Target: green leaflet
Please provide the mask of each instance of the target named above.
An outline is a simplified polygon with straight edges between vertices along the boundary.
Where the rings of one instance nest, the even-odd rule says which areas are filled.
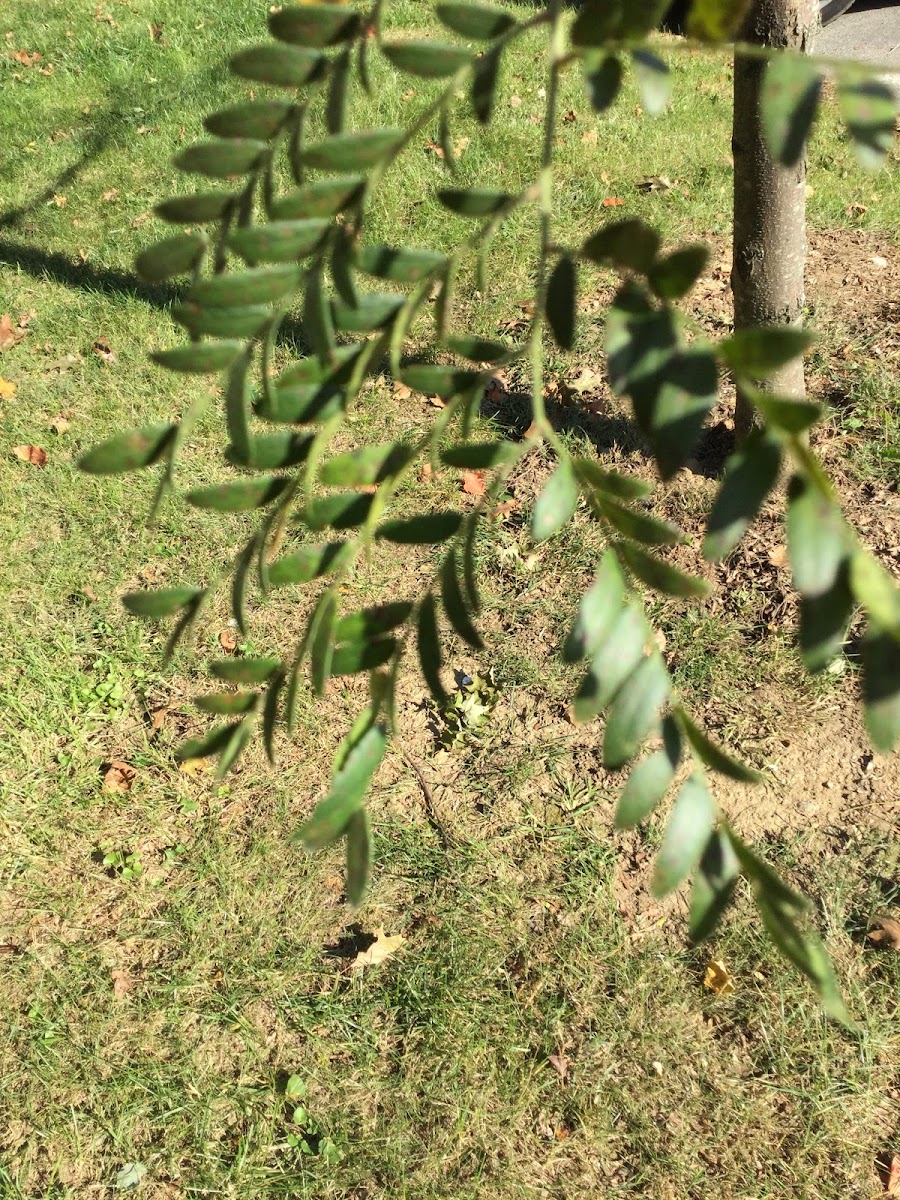
[[[445,189],[438,192],[436,196],[443,206],[459,215],[478,218],[493,215],[505,207],[513,198],[509,193],[492,190],[472,188],[468,189]]]
[[[600,265],[610,265],[622,270],[630,270],[640,273],[647,273],[654,266],[660,243],[660,236],[654,228],[638,218],[630,218],[607,224],[583,243],[580,253],[583,257]]]
[[[405,622],[411,613],[413,605],[407,601],[396,601],[366,608],[344,616],[335,624],[334,635],[336,643],[366,640],[382,636]]]
[[[291,102],[279,100],[264,100],[242,104],[208,115],[203,123],[208,132],[218,137],[231,138],[248,138],[267,141],[279,131],[295,108]]]
[[[726,832],[722,830],[717,830],[712,833],[703,852],[694,877],[689,920],[689,933],[693,941],[700,942],[710,936],[731,899],[738,881],[740,872],[739,862]]]
[[[827,591],[832,585],[849,549],[847,531],[840,511],[836,504],[801,476],[795,475],[789,484],[786,523],[789,556],[796,588],[804,595],[815,596]]]
[[[250,692],[218,692],[199,696],[194,698],[195,705],[202,711],[217,715],[238,715],[249,711],[255,707],[259,698],[258,693]]]
[[[161,619],[172,615],[189,604],[195,603],[204,593],[202,589],[188,586],[175,587],[126,593],[122,598],[122,603],[128,611],[135,615],[149,619]]]
[[[330,304],[335,327],[343,332],[358,332],[367,333],[386,325],[397,313],[404,303],[405,297],[395,294],[366,293],[358,295],[355,303],[351,305],[340,299],[333,299]]]
[[[348,172],[366,170],[387,158],[399,145],[403,135],[402,130],[391,128],[383,128],[331,136],[323,141],[305,148],[302,154],[304,165],[326,171]]]
[[[668,715],[662,721],[663,748],[644,759],[633,768],[620,798],[615,817],[616,828],[621,829],[638,825],[650,814],[663,799],[673,779],[681,757],[681,738],[678,727],[672,716]]]
[[[186,494],[185,499],[195,507],[222,512],[234,512],[245,511],[264,506],[276,499],[290,482],[288,478],[281,476],[262,476],[257,478],[247,479],[192,490]]]
[[[350,492],[330,495],[317,498],[309,503],[302,514],[303,521],[311,530],[320,530],[330,526],[336,529],[344,529],[357,527],[365,521],[373,502],[373,495],[364,493]]]
[[[326,63],[324,57],[313,49],[266,43],[240,52],[230,59],[230,69],[234,74],[252,81],[291,88],[300,87],[318,77]]]
[[[578,487],[574,472],[569,462],[561,462],[553,473],[536,501],[531,520],[531,534],[535,541],[545,540],[560,530],[569,520],[575,511],[578,501]]]
[[[625,500],[640,500],[652,494],[653,486],[645,481],[633,476],[627,476],[615,471],[608,471],[600,467],[596,460],[576,457],[571,460],[582,487],[589,499],[593,501],[606,497],[612,497]]]
[[[175,157],[173,164],[180,170],[213,178],[226,180],[239,177],[255,169],[268,149],[266,142],[255,139],[232,139],[215,142],[204,142],[188,148]]]
[[[374,276],[396,282],[409,283],[419,282],[446,264],[446,256],[432,250],[400,247],[396,248],[384,245],[371,245],[361,247],[357,256],[357,265],[360,270]]]
[[[657,260],[648,272],[648,281],[655,294],[667,300],[678,300],[688,293],[703,272],[709,260],[709,248],[703,244],[684,246]]]
[[[661,521],[640,509],[629,508],[608,497],[601,497],[596,500],[596,508],[614,529],[632,539],[647,545],[662,546],[687,543],[688,539],[682,531],[670,523]]]
[[[451,2],[437,4],[436,14],[441,22],[454,32],[463,37],[488,41],[495,39],[512,29],[517,23],[509,13],[492,5]]]
[[[867,730],[875,748],[884,753],[892,752],[900,739],[900,639],[889,634],[870,629],[867,633],[862,646],[863,678],[863,695]]]
[[[577,722],[582,723],[591,720],[609,704],[625,681],[642,660],[650,634],[644,615],[634,605],[628,605],[618,615],[612,627],[593,656],[588,672],[580,687],[573,704],[573,714]]]
[[[409,461],[412,453],[411,447],[404,443],[389,443],[380,445],[369,445],[338,455],[322,464],[319,470],[319,480],[326,486],[360,487],[372,485],[397,474]]]
[[[564,350],[573,348],[575,337],[577,299],[577,271],[575,262],[569,255],[561,255],[549,277],[546,300],[546,316],[557,345]]]
[[[704,41],[715,42],[727,41],[739,32],[751,4],[751,0],[692,0],[687,23],[688,36]]]
[[[484,377],[481,372],[457,368],[423,364],[406,364],[401,373],[401,381],[414,390],[426,394],[435,394],[445,399],[451,399],[455,396],[461,395],[472,388]]]
[[[590,102],[596,112],[604,113],[611,107],[619,93],[624,73],[621,61],[615,54],[608,54],[597,57],[593,56],[590,60],[585,59],[584,68],[586,88]]]
[[[566,662],[573,663],[594,655],[609,635],[622,610],[625,593],[625,581],[616,558],[610,550],[606,550],[602,557],[595,582],[582,598],[576,620],[563,649],[563,657]]]
[[[281,431],[276,433],[251,436],[242,452],[233,444],[227,448],[225,455],[227,461],[233,465],[240,466],[253,470],[269,470],[282,469],[297,465],[305,461],[309,453],[313,440],[312,436],[297,434],[287,431]]]
[[[489,469],[498,465],[508,463],[518,456],[519,448],[511,442],[498,441],[477,443],[473,442],[464,442],[447,448],[440,453],[441,462],[448,466],[467,469]]]
[[[228,245],[250,263],[282,263],[294,262],[313,253],[317,248],[330,227],[330,222],[322,218],[291,221],[279,221],[263,225],[250,226],[233,232],[228,239]]]
[[[760,101],[760,117],[763,134],[772,156],[784,166],[791,167],[800,161],[818,110],[821,87],[820,67],[803,55],[781,53],[773,57],[767,66],[763,80]]]
[[[273,318],[272,310],[267,306],[255,305],[233,308],[202,308],[195,303],[174,305],[170,310],[170,316],[195,336],[206,335],[214,338],[231,339],[253,338],[259,335]]]
[[[162,351],[152,352],[149,357],[158,365],[179,373],[204,374],[218,373],[229,368],[243,351],[243,344],[236,340],[221,340],[194,343]]]
[[[672,81],[668,66],[665,62],[652,52],[644,48],[632,50],[632,57],[638,89],[645,110],[651,115],[658,115],[664,112],[670,100],[672,91]]]
[[[210,674],[225,681],[242,685],[264,684],[281,665],[280,660],[270,657],[232,657],[212,661],[209,665]]]
[[[409,41],[383,43],[381,47],[383,53],[396,68],[406,73],[425,78],[445,78],[454,74],[470,62],[471,54],[466,49],[450,43],[441,43],[424,40],[411,40]]]
[[[689,743],[698,757],[704,764],[723,776],[745,783],[759,783],[764,778],[761,774],[730,755],[714,744],[707,736],[693,721],[685,710],[679,706],[674,710],[674,714]]]
[[[748,437],[743,447],[727,461],[724,478],[709,516],[707,531],[703,546],[704,557],[714,561],[723,559],[735,548],[758,513],[778,478],[782,457],[780,443],[764,432],[755,429]]]
[[[441,707],[445,707],[449,701],[440,676],[442,658],[437,620],[437,609],[434,594],[429,591],[423,599],[418,609],[417,636],[417,648],[419,661],[423,677],[434,700]]]
[[[689,876],[700,859],[709,838],[715,816],[715,804],[702,774],[694,774],[684,783],[679,791],[655,864],[652,885],[653,893],[659,897],[667,895]]]
[[[194,283],[186,299],[202,307],[236,307],[258,305],[276,302],[299,285],[301,277],[301,269],[292,263],[224,273]]]
[[[862,605],[875,625],[896,638],[900,638],[900,590],[893,578],[873,555],[860,547],[853,554],[850,560],[850,579],[853,595],[858,603]]]
[[[890,84],[884,80],[870,77],[854,79],[845,77],[838,84],[838,102],[861,165],[871,169],[879,168],[893,145],[897,100],[896,95]]]
[[[332,542],[316,545],[306,546],[277,558],[269,567],[269,581],[272,586],[278,586],[307,583],[335,569],[349,556],[352,546],[345,542]]]
[[[268,18],[268,27],[273,36],[282,41],[296,45],[320,48],[351,40],[358,32],[361,18],[359,13],[345,5],[324,3],[285,6],[276,11],[270,11]]]
[[[455,550],[450,550],[443,561],[441,569],[441,591],[445,612],[457,634],[475,650],[483,649],[483,642],[472,621],[467,603],[460,585]]]
[[[620,688],[611,705],[604,734],[603,753],[604,766],[611,770],[620,769],[634,757],[657,723],[659,712],[669,695],[671,688],[671,681],[663,659],[657,651],[642,660]]]
[[[158,282],[192,270],[202,257],[207,245],[207,240],[204,236],[195,234],[179,234],[157,243],[141,253],[136,260],[136,269],[141,278],[149,282]]]
[[[631,542],[619,541],[615,544],[616,552],[625,566],[639,579],[648,586],[663,593],[686,598],[695,597],[703,597],[709,594],[710,587],[706,580],[685,573],[660,559],[650,555]]]
[[[397,639],[387,637],[369,642],[359,642],[338,646],[334,649],[330,664],[330,674],[336,677],[374,670],[386,664],[393,656],[397,648]]]
[[[842,564],[833,583],[827,590],[815,596],[801,596],[799,603],[799,646],[802,659],[807,670],[813,673],[825,670],[841,652],[846,639],[848,629],[855,607],[850,585],[850,565],[846,560]]]
[[[156,463],[168,449],[178,429],[177,424],[158,424],[140,429],[136,429],[108,440],[86,452],[79,460],[79,468],[87,473],[101,475],[121,473],[142,468]]]
[[[355,203],[361,195],[365,182],[364,177],[359,175],[341,175],[333,178],[321,179],[298,188],[275,203],[271,215],[274,220],[311,219],[333,216]]]
[[[808,331],[790,326],[772,326],[741,330],[718,344],[719,353],[736,374],[752,378],[764,378],[802,354],[813,344],[814,338]]]
[[[310,818],[294,836],[294,840],[300,840],[309,852],[318,850],[334,841],[344,832],[351,817],[361,806],[365,792],[374,773],[383,758],[387,743],[384,731],[378,725],[372,725],[349,752],[343,766],[334,779],[329,795],[319,803]]]
[[[462,514],[454,511],[423,514],[411,518],[388,520],[378,526],[376,533],[378,537],[400,544],[433,544],[442,542],[453,536],[458,530],[462,521]]]
[[[193,194],[172,198],[157,205],[154,210],[156,214],[169,223],[181,225],[188,224],[201,224],[220,220],[234,203],[235,199],[231,192],[212,192]]]
[[[357,809],[350,817],[346,826],[346,886],[347,898],[353,908],[358,907],[364,899],[372,864],[372,848],[368,815],[364,809]]]

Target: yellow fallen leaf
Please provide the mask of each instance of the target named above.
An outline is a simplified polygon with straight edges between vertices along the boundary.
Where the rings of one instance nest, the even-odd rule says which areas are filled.
[[[729,995],[735,993],[735,985],[733,979],[722,962],[718,960],[710,960],[706,967],[704,978],[704,985],[718,995]]]
[[[209,765],[207,759],[203,758],[189,758],[179,763],[179,771],[191,777],[195,777],[205,771]]]
[[[15,382],[0,377],[0,399],[9,400],[15,396],[17,390],[17,386]]]
[[[395,953],[408,940],[402,935],[386,936],[382,927],[376,930],[376,939],[367,950],[359,952],[351,965],[353,969],[380,964]]]

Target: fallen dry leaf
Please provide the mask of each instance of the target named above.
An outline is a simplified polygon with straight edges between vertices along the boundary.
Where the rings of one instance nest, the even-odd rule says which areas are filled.
[[[17,387],[15,382],[0,377],[0,400],[10,400],[16,395]]]
[[[420,475],[422,482],[426,482],[431,480],[435,474],[433,466],[430,462],[427,462],[422,465]]]
[[[603,376],[598,372],[588,367],[583,367],[576,379],[568,383],[568,387],[572,390],[578,392],[592,391],[600,388],[603,384]]]
[[[887,916],[879,916],[872,921],[872,926],[867,933],[867,938],[874,944],[900,952],[900,921]]]
[[[113,986],[113,994],[116,999],[123,999],[132,989],[134,981],[125,970],[116,968],[109,971]]]
[[[28,464],[42,468],[46,465],[47,459],[47,453],[43,448],[30,444],[28,445],[18,445],[13,448],[13,453],[15,457]]]
[[[23,66],[30,67],[34,65],[43,58],[39,52],[30,52],[23,50],[19,50],[11,53],[11,57],[17,62]]]
[[[367,950],[359,952],[351,964],[351,968],[355,969],[373,965],[378,965],[398,951],[407,940],[403,935],[386,936],[382,927],[375,930],[376,939]]]
[[[529,440],[534,439],[543,440],[543,437],[540,431],[540,427],[537,421],[533,420],[523,434],[523,440]]]
[[[468,470],[463,472],[462,479],[462,489],[464,493],[474,496],[481,496],[486,493],[487,487],[485,480],[485,472],[480,470]]]
[[[673,185],[671,180],[667,176],[658,175],[647,177],[636,184],[638,190],[645,192],[667,191],[672,189]]]
[[[510,98],[510,107],[517,108],[521,106],[523,102],[521,97],[517,95],[512,95]]]
[[[578,118],[575,110],[570,109],[564,114],[563,119],[563,123],[572,123],[576,122]]]
[[[706,966],[704,977],[704,986],[713,991],[718,995],[729,995],[735,992],[735,984],[727,969],[721,961],[712,959]]]
[[[408,399],[412,394],[412,389],[400,381],[394,381],[392,388],[392,394],[395,399],[402,400]]]
[[[66,413],[60,412],[51,418],[50,423],[50,428],[52,432],[58,435],[66,432],[70,427],[70,422]]]
[[[131,222],[131,228],[139,228],[148,221],[151,215],[150,211],[145,211],[134,218]]]
[[[92,343],[92,349],[99,359],[109,366],[116,361],[116,355],[111,349],[107,339],[103,337],[99,337]]]
[[[883,269],[889,265],[887,258],[881,255],[873,255],[871,259],[872,263],[878,268]]]
[[[581,138],[581,142],[591,145],[597,145],[598,141],[598,131],[594,129],[595,130],[587,130],[582,133]]]
[[[8,314],[2,314],[0,317],[0,351],[8,349],[22,339],[25,335],[22,329],[21,325],[17,328]]]
[[[788,559],[787,547],[783,544],[779,544],[770,551],[768,557],[770,564],[777,569],[780,569],[787,565]]]
[[[115,188],[111,188],[102,194],[102,200],[107,203],[109,203],[115,200],[119,194],[119,189]]]
[[[67,199],[66,195],[56,194],[52,198],[52,203],[59,208],[64,208],[67,204]]]
[[[164,706],[150,711],[149,715],[151,724],[151,729],[155,732],[159,731],[163,726],[166,718],[170,710],[168,706]],[[188,761],[205,761],[203,760],[185,760]]]
[[[114,760],[109,765],[103,777],[102,786],[104,791],[115,793],[124,793],[130,791],[136,776],[136,770],[128,763],[118,760]]]
[[[892,1153],[890,1159],[885,1186],[885,1195],[896,1200],[900,1200],[900,1156],[896,1153]]]
[[[623,206],[625,201],[617,197],[606,197],[601,202],[601,206],[606,208]]]
[[[163,33],[164,23],[160,22],[159,24],[148,24],[148,28],[151,41],[158,43],[163,40]]]
[[[208,760],[204,758],[190,758],[180,762],[177,769],[182,773],[190,777],[195,778],[208,769]]]
[[[403,101],[407,101],[416,95],[417,93],[415,88],[409,88],[403,93],[401,98]]]
[[[446,408],[446,403],[443,398],[437,395],[429,395],[427,398],[428,403],[432,406],[441,409]]]
[[[561,1081],[565,1081],[568,1071],[568,1062],[564,1055],[560,1054],[549,1055],[547,1061],[560,1077]]]
[[[490,514],[491,518],[496,519],[501,519],[514,511],[518,508],[518,501],[514,500],[510,500],[501,503],[494,508]]]
[[[857,202],[854,202],[847,206],[845,210],[846,215],[851,216],[864,215],[868,210],[868,206]]]
[[[227,654],[233,654],[237,649],[239,642],[239,637],[238,632],[234,627],[229,627],[221,632],[219,636],[219,641],[222,648]]]

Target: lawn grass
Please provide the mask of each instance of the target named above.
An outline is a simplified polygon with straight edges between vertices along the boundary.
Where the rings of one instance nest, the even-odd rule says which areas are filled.
[[[144,286],[132,274],[133,255],[161,235],[148,210],[184,184],[168,160],[198,135],[203,113],[247,95],[221,68],[226,50],[261,38],[265,6],[232,0],[12,1],[4,47],[43,55],[30,67],[0,58],[0,134],[10,151],[0,163],[0,313],[33,314],[22,342],[0,356],[0,374],[18,389],[2,403],[0,735],[0,922],[6,1025],[1,1064],[0,1195],[16,1200],[103,1195],[125,1163],[144,1163],[147,1197],[568,1198],[584,1196],[867,1197],[877,1193],[872,1162],[898,1134],[897,960],[863,951],[868,917],[897,898],[897,861],[890,834],[868,825],[825,832],[798,820],[766,846],[781,868],[810,892],[860,1033],[848,1037],[824,1021],[806,984],[770,950],[746,895],[711,949],[736,979],[736,994],[719,997],[701,985],[708,954],[687,947],[679,907],[642,906],[647,861],[659,831],[612,836],[613,781],[597,768],[598,730],[573,731],[564,714],[575,684],[554,653],[601,545],[596,528],[581,516],[534,560],[523,516],[550,459],[533,454],[516,493],[522,507],[478,546],[490,651],[479,659],[457,646],[452,666],[493,671],[500,699],[482,735],[451,754],[437,752],[415,678],[402,694],[407,749],[431,780],[435,812],[429,822],[417,780],[393,751],[372,796],[377,868],[371,896],[357,915],[346,910],[339,851],[308,859],[287,841],[327,779],[331,753],[361,703],[361,689],[341,684],[322,706],[305,699],[297,737],[273,772],[255,748],[224,784],[175,769],[174,747],[205,724],[189,703],[228,625],[224,604],[214,608],[195,649],[163,670],[161,635],[122,614],[117,597],[129,586],[205,580],[232,551],[245,524],[170,504],[153,530],[142,525],[154,482],[140,475],[97,481],[76,472],[78,454],[113,431],[174,416],[207,387],[154,369],[145,354],[178,339],[167,289]],[[608,119],[593,117],[573,71],[566,79],[559,136],[558,240],[575,243],[600,222],[605,197],[659,224],[669,241],[729,233],[729,65],[661,41],[677,75],[672,110],[654,122],[639,114],[633,89]],[[844,705],[842,680],[808,681],[799,670],[786,627],[768,628],[765,584],[750,576],[718,608],[658,607],[679,688],[763,766],[774,752],[760,720],[803,733],[801,710]],[[811,300],[822,338],[814,373],[849,396],[830,421],[846,478],[884,485],[899,441],[891,372],[828,294]],[[479,134],[460,108],[461,182],[514,189],[534,174],[543,69],[536,36],[507,62],[496,122]],[[828,102],[811,155],[810,227],[898,239],[900,207],[897,160],[876,176],[859,171]],[[389,175],[371,237],[447,248],[464,229],[427,197],[445,175],[423,139]],[[533,219],[519,215],[496,238],[486,294],[464,282],[460,322],[492,337],[531,290]],[[398,403],[379,381],[351,427],[354,438],[377,440],[422,431],[433,412],[417,398]],[[307,601],[292,594],[254,612],[248,649],[284,651],[302,628]],[[404,123],[430,92],[376,65],[376,100],[359,123]],[[393,593],[423,563],[376,560],[349,579],[348,606]],[[186,448],[183,483],[215,480],[222,429],[210,409]],[[301,1153],[285,1087],[295,1074],[307,1085],[306,1106],[341,1156]],[[599,359],[603,322],[588,313],[571,357],[548,348],[548,378],[572,378]],[[352,973],[348,958],[380,926],[409,940],[389,964]],[[684,517],[698,521],[714,484],[697,479],[672,493]],[[430,28],[426,3],[401,0],[388,8],[396,29]],[[103,790],[104,765],[119,759],[137,771],[129,792]],[[428,502],[465,502],[448,472],[426,483]],[[110,850],[135,856],[143,871],[133,880],[101,861]],[[49,452],[43,471],[11,458],[11,447],[31,443]],[[645,193],[636,184],[659,174],[673,186]],[[621,446],[608,452],[640,468],[640,456]],[[851,335],[858,351],[850,360],[835,354]],[[105,338],[115,361],[93,350]]]

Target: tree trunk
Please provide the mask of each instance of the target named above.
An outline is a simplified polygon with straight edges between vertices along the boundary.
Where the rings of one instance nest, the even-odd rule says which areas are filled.
[[[772,159],[763,139],[759,115],[761,86],[767,60],[736,55],[734,67],[734,111],[733,122],[734,202],[732,282],[735,331],[762,324],[801,324],[805,302],[804,273],[806,254],[805,191],[806,158],[794,167],[784,168]],[[818,17],[817,0],[754,0],[743,31],[743,41],[773,48],[809,52]],[[798,358],[765,381],[765,389],[795,398],[805,398],[803,362]],[[740,442],[754,425],[754,412],[746,397],[738,393],[735,414],[735,431]]]

